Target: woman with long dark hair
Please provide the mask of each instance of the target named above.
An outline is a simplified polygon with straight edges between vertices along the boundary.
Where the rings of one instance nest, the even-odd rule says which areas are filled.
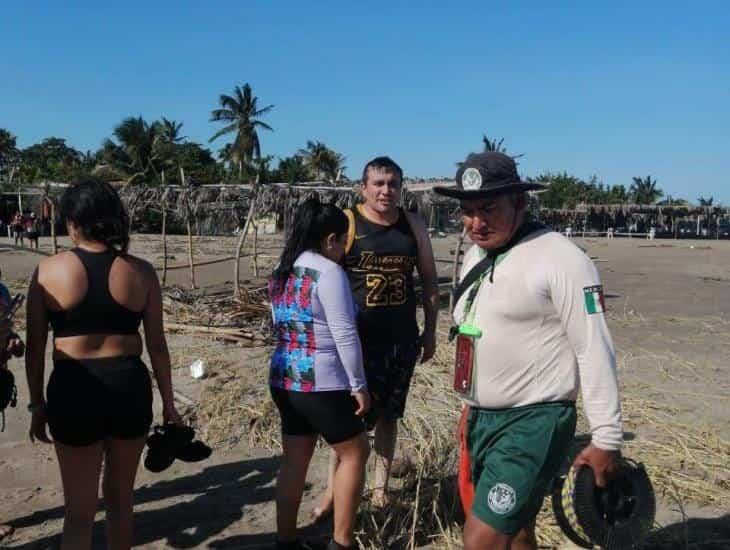
[[[322,436],[338,455],[340,462],[334,482],[334,534],[329,549],[354,548],[354,523],[363,488],[364,474],[369,448],[362,417],[369,408],[370,402],[363,369],[361,347],[357,331],[353,301],[347,276],[338,264],[345,252],[348,224],[346,215],[335,206],[309,199],[301,205],[295,216],[292,232],[270,281],[269,287],[277,344],[270,364],[270,386],[272,396],[281,414],[283,455],[277,483],[277,549],[282,550],[308,548],[297,540],[296,521],[308,467],[318,436]]]
[[[26,366],[32,411],[30,439],[50,443],[46,430],[48,424],[59,462],[64,492],[65,514],[61,549],[81,550],[90,548],[92,527],[97,505],[100,470],[104,462],[103,492],[107,521],[107,545],[113,549],[129,549],[133,538],[133,488],[139,461],[153,417],[151,380],[147,369],[140,357],[144,348],[138,327],[143,323],[147,349],[163,403],[163,420],[180,424],[182,420],[174,406],[169,354],[163,330],[161,290],[153,266],[127,253],[129,242],[129,220],[118,194],[108,183],[89,179],[72,184],[62,195],[59,211],[76,248],[42,260],[34,273],[28,293]],[[53,331],[53,367],[44,399],[43,389],[46,345],[49,322]]]

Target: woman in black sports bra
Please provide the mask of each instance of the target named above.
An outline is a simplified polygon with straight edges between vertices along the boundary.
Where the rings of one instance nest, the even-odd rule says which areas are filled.
[[[109,184],[94,180],[83,180],[69,187],[61,198],[59,212],[76,247],[41,261],[32,278],[28,294],[26,363],[32,415],[30,437],[50,444],[46,425],[50,430],[59,460],[64,491],[65,509],[62,549],[86,549],[91,547],[91,532],[96,510],[100,470],[104,462],[103,492],[107,517],[107,539],[116,549],[131,548],[133,535],[132,496],[136,471],[152,420],[152,390],[149,372],[140,357],[144,348],[138,327],[144,322],[145,341],[162,400],[164,421],[183,423],[174,406],[169,355],[163,330],[161,290],[154,268],[148,263],[127,253],[129,238],[129,221],[119,196]],[[53,331],[53,367],[44,399],[43,390],[45,354],[49,322]]]

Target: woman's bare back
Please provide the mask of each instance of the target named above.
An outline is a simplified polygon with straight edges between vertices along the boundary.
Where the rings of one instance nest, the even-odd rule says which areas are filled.
[[[87,293],[89,284],[86,269],[78,256],[70,251],[45,259],[38,266],[38,281],[43,293],[44,305],[49,312],[66,311],[73,309],[82,303]],[[154,277],[154,271],[151,265],[143,260],[129,255],[119,255],[113,260],[108,279],[108,290],[114,301],[132,312],[141,313],[145,311]],[[54,358],[89,358],[127,355],[139,355],[142,351],[142,343],[139,335],[94,333],[93,334],[54,338]]]

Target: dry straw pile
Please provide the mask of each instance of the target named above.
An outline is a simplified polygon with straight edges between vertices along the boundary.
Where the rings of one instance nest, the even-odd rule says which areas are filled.
[[[362,549],[401,549],[422,547],[452,549],[461,548],[462,515],[456,489],[457,444],[455,430],[459,418],[460,404],[450,388],[451,379],[452,349],[442,332],[438,352],[433,361],[417,368],[407,413],[400,431],[400,454],[409,465],[404,474],[394,485],[394,503],[385,512],[371,507],[366,498],[361,510],[357,536]],[[672,408],[643,397],[647,394],[645,386],[635,385],[621,388],[627,432],[636,433],[634,438],[626,443],[625,454],[645,464],[653,481],[658,497],[680,509],[687,503],[711,504],[721,508],[730,508],[730,480],[727,473],[730,460],[730,443],[724,440],[709,426],[688,425],[680,422]],[[280,452],[278,413],[268,396],[266,383],[268,350],[260,347],[252,357],[249,368],[235,371],[225,368],[225,359],[217,358],[221,369],[204,392],[197,415],[206,439],[220,446],[234,445],[243,440],[248,446],[268,449],[273,453]],[[554,520],[547,498],[538,519],[538,537],[541,548],[557,548],[566,541]],[[661,532],[648,541],[648,548],[684,547],[703,548],[701,543],[685,545]],[[578,431],[585,431],[585,422],[581,415]]]
[[[437,355],[429,364],[417,366],[407,412],[400,431],[400,454],[410,466],[394,484],[394,504],[385,512],[372,508],[366,500],[361,508],[358,535],[360,546],[366,549],[401,549],[423,547],[442,549],[461,548],[462,515],[456,489],[457,444],[455,431],[461,406],[450,387],[453,350],[441,332]],[[688,408],[682,407],[669,396],[657,397],[657,388],[648,384],[623,381],[622,400],[626,432],[633,435],[627,440],[624,453],[647,467],[658,498],[667,506],[684,514],[686,505],[708,505],[721,510],[730,510],[730,442],[720,435],[715,425],[687,420]],[[230,447],[242,442],[249,447],[269,449],[273,453],[280,453],[279,419],[277,411],[268,395],[267,379],[270,348],[262,346],[246,350],[245,368],[231,352],[233,348],[210,341],[208,334],[205,339],[193,338],[183,352],[186,357],[192,354],[205,360],[210,376],[193,417],[201,429],[205,440],[217,447]],[[245,312],[236,324],[263,337],[264,331],[256,317],[266,314],[254,298],[245,306],[227,300],[222,308],[220,298],[186,303],[188,295],[172,289],[167,295],[166,308],[169,316],[180,322],[215,325],[223,310]],[[675,384],[681,394],[683,381],[700,375],[697,365],[667,354],[645,353],[637,355],[628,350],[619,350],[619,372],[628,369],[631,361],[638,361],[641,368],[654,370]],[[730,540],[691,535],[692,521],[673,529],[658,530],[647,542],[646,548],[730,548]],[[547,498],[538,519],[538,537],[541,548],[557,548],[566,541],[555,523]],[[727,340],[729,332],[727,322],[712,318],[704,320],[706,329]],[[628,326],[646,321],[628,311],[611,322]],[[26,281],[10,281],[12,291],[25,291]],[[579,405],[579,432],[585,432],[587,428]],[[24,329],[24,314],[20,312],[16,329]],[[718,402],[727,404],[728,395],[716,395]],[[173,357],[173,364],[188,364],[181,358]],[[666,322],[681,323],[682,319],[674,318]]]
[[[441,334],[442,344],[433,361],[417,368],[409,401],[408,410],[400,431],[400,454],[409,465],[402,477],[394,482],[394,500],[387,512],[371,507],[367,499],[361,508],[358,540],[362,548],[370,549],[431,547],[436,548],[460,548],[463,517],[456,489],[456,470],[458,453],[456,430],[461,406],[450,387],[452,351]],[[202,395],[197,418],[207,440],[221,446],[234,445],[243,440],[248,446],[268,449],[273,453],[280,453],[279,416],[268,395],[266,383],[268,351],[263,348],[253,356],[248,369],[234,371],[223,366]],[[541,515],[540,542],[549,547],[557,544],[563,539],[546,506]],[[213,358],[213,365],[221,358]]]

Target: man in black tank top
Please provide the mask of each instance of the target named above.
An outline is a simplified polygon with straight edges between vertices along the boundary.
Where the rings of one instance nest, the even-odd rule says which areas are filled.
[[[385,225],[369,220],[362,204],[358,206],[352,212],[354,235],[351,247],[345,257],[345,267],[349,277],[352,291],[359,309],[358,314],[360,337],[367,348],[388,348],[406,343],[416,343],[419,328],[416,323],[416,302],[413,281],[413,271],[418,261],[418,244],[403,209],[397,209],[397,221],[391,225]]]
[[[401,168],[389,157],[377,157],[365,165],[360,190],[364,202],[346,213],[350,221],[345,265],[358,311],[359,333],[363,348],[365,371],[372,400],[371,413],[365,418],[369,425],[375,427],[376,477],[372,503],[383,506],[387,501],[388,480],[397,438],[397,420],[403,416],[412,374],[419,355],[422,363],[431,359],[435,350],[435,334],[439,301],[435,263],[428,233],[422,219],[399,208],[403,174]],[[414,285],[413,269],[418,270],[423,290],[424,329],[420,336],[416,316],[417,306]],[[330,500],[325,496],[321,507],[315,514],[328,511]]]

